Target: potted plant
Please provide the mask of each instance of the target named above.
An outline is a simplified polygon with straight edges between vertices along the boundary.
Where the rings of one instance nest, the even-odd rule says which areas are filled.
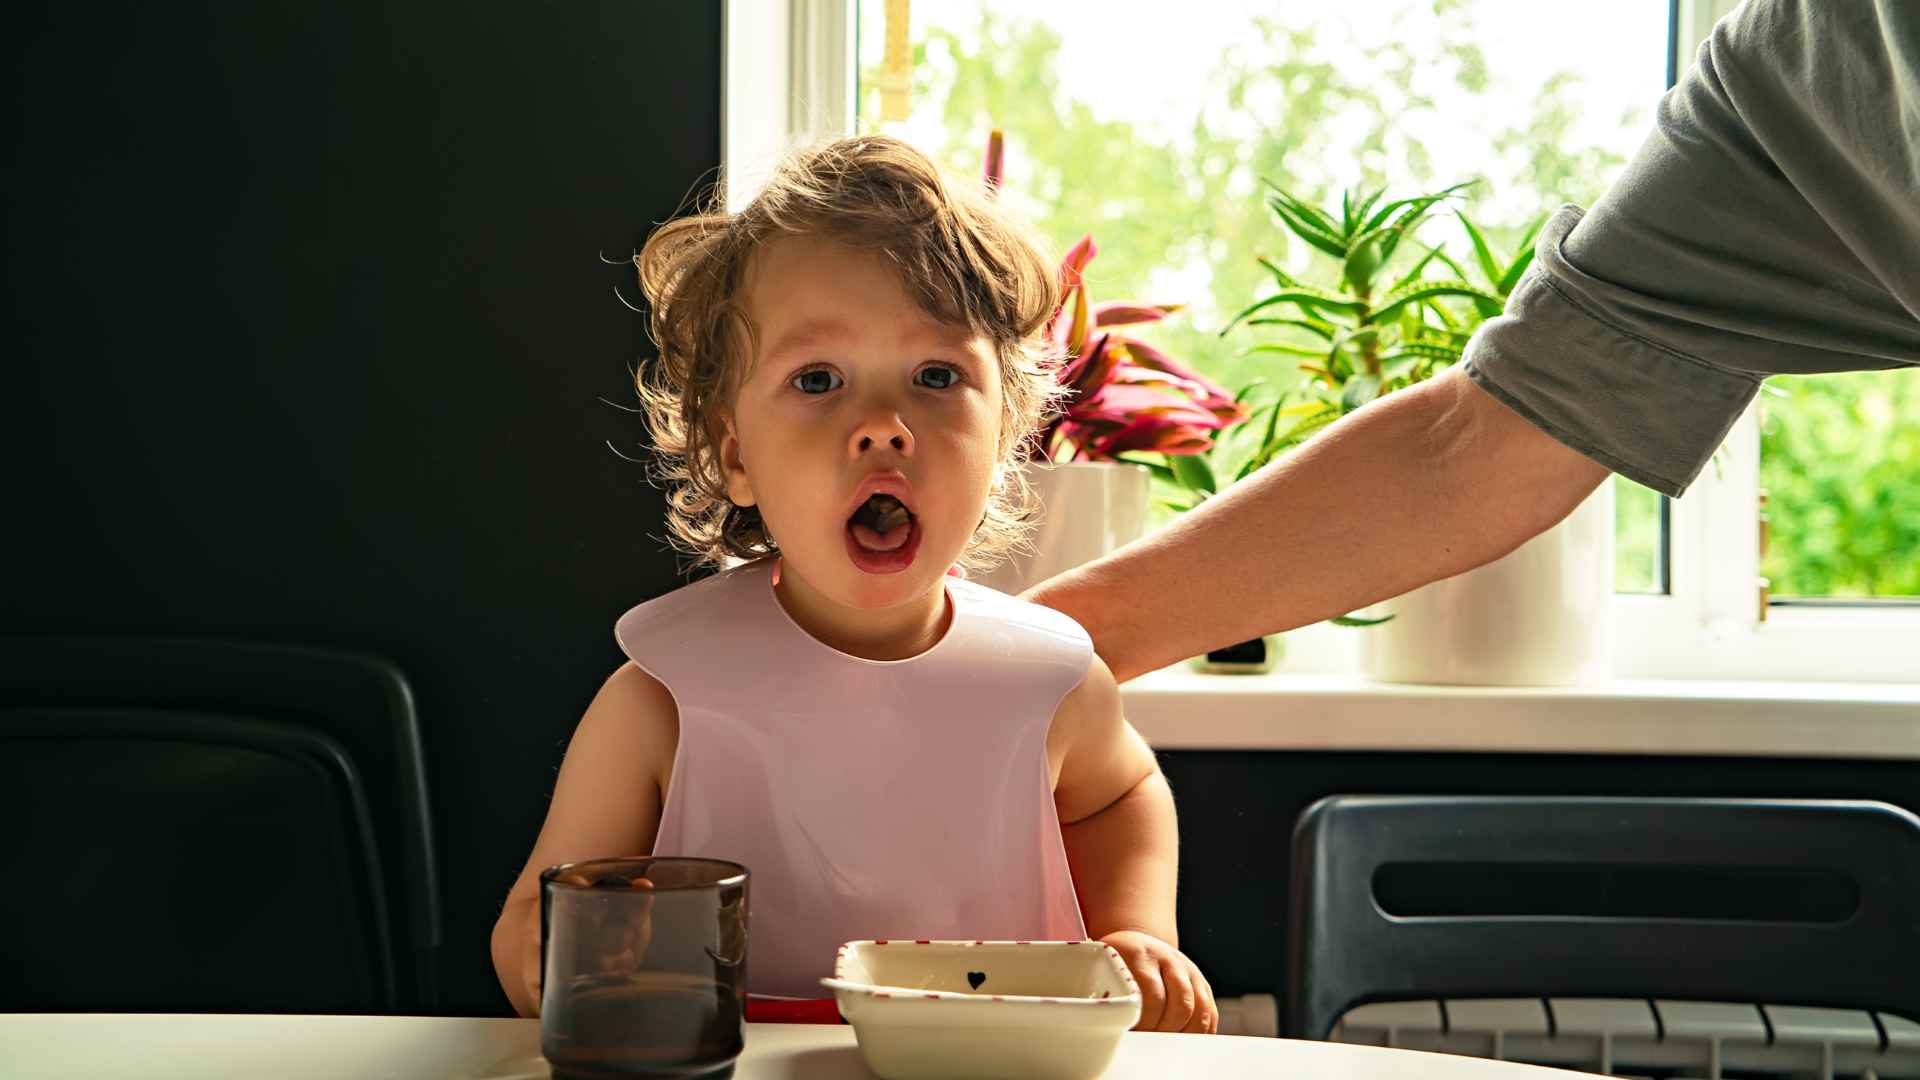
[[[1061,409],[1031,440],[1026,474],[1039,502],[1031,548],[981,576],[986,584],[1012,594],[1115,549],[1145,534],[1150,492],[1150,469],[1121,457],[1129,453],[1154,453],[1174,458],[1204,453],[1212,446],[1214,434],[1247,418],[1244,408],[1216,384],[1120,329],[1154,323],[1179,310],[1179,305],[1127,302],[1093,303],[1083,271],[1099,250],[1090,233],[1071,248],[1061,263],[1062,298],[1046,329],[1062,361],[1057,378],[1067,392]],[[999,189],[1002,157],[1001,132],[991,135],[984,170],[988,194]]]
[[[1532,241],[1545,217],[1535,221],[1511,256],[1498,253],[1468,216],[1456,212],[1483,281],[1477,282],[1439,246],[1429,247],[1403,271],[1388,273],[1392,258],[1438,205],[1467,185],[1456,185],[1439,192],[1380,204],[1384,191],[1344,192],[1338,211],[1322,210],[1275,187],[1268,205],[1289,232],[1336,263],[1336,281],[1331,287],[1302,282],[1262,257],[1276,290],[1235,315],[1221,334],[1242,326],[1267,328],[1268,337],[1248,352],[1292,359],[1302,378],[1270,406],[1255,411],[1265,422],[1258,449],[1233,471],[1236,480],[1341,417],[1386,393],[1417,383],[1456,363],[1476,326],[1499,313],[1533,257]],[[1605,613],[1612,590],[1612,486],[1605,485],[1564,522],[1496,562],[1382,603],[1363,646],[1363,665],[1370,676],[1383,681],[1526,685],[1566,684],[1605,673],[1609,658]],[[1219,475],[1169,457],[1164,475],[1200,500],[1215,490]],[[1427,276],[1436,263],[1452,272],[1451,278]]]

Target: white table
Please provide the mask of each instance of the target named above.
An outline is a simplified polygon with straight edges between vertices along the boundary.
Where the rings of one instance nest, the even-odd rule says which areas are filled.
[[[538,1020],[474,1018],[159,1014],[0,1014],[0,1074],[11,1080],[82,1077],[92,1080],[168,1080],[172,1078],[274,1077],[278,1080],[455,1080],[545,1080],[550,1073],[539,1053]],[[1163,1080],[1169,1078],[1309,1077],[1322,1080],[1568,1080],[1580,1074],[1523,1065],[1384,1048],[1275,1039],[1128,1032],[1106,1080]],[[740,1080],[824,1080],[869,1078],[850,1026],[750,1024],[735,1076]]]

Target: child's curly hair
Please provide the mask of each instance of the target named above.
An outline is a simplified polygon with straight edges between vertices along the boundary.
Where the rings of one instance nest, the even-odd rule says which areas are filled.
[[[724,555],[752,559],[778,553],[778,543],[767,534],[757,507],[737,507],[728,498],[719,453],[723,421],[756,350],[757,332],[746,316],[740,294],[749,262],[760,247],[784,235],[814,235],[879,252],[897,267],[903,284],[921,310],[942,323],[965,326],[991,341],[999,361],[1003,401],[999,454],[1002,467],[982,519],[959,562],[969,571],[991,567],[1025,543],[1033,497],[1022,471],[1033,435],[1059,406],[1058,361],[1043,332],[1059,301],[1061,286],[1039,242],[980,195],[950,186],[930,159],[899,139],[862,135],[795,152],[783,161],[763,191],[740,213],[726,214],[716,197],[703,211],[670,221],[654,231],[634,261],[651,310],[649,334],[660,355],[635,378],[657,456],[652,476],[667,489],[669,543],[701,564],[719,564]]]

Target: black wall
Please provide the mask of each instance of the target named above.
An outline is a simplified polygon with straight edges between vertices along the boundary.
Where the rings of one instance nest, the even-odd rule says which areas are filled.
[[[639,453],[638,419],[600,400],[632,405],[628,369],[644,351],[643,323],[614,294],[636,299],[627,257],[719,160],[719,4],[566,3],[111,3],[16,7],[5,44],[12,80],[6,180],[5,586],[0,632],[204,634],[346,647],[394,660],[414,683],[424,727],[448,918],[441,981],[445,1012],[504,1012],[486,946],[498,904],[532,842],[567,734],[617,656],[610,627],[619,610],[679,583],[660,543],[660,497],[606,443]]]

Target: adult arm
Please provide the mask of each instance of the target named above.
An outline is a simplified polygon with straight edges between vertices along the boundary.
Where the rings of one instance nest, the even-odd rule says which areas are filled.
[[[1122,681],[1210,649],[1337,616],[1495,559],[1571,513],[1608,473],[1604,467],[1559,443],[1453,370],[1370,404],[1331,426],[1301,449],[1264,467],[1160,532],[1031,589],[1026,598],[1065,611],[1087,629],[1115,678]]]
[[[1620,177],[1588,212],[1565,206],[1543,228],[1531,270],[1510,296],[1504,315],[1486,322],[1467,349],[1466,372],[1483,388],[1562,441],[1649,488],[1677,498],[1688,488],[1768,376],[1887,368],[1920,361],[1920,133],[1920,6],[1901,0],[1749,0],[1715,26],[1686,76],[1659,104],[1654,129]]]
[[[1468,345],[1462,369],[1370,405],[1183,518],[1171,529],[1029,591],[1028,598],[1074,615],[1121,680],[1210,649],[1338,615],[1497,558],[1568,514],[1610,469],[1675,498],[1684,492],[1769,375],[1920,365],[1920,133],[1920,6],[1903,0],[1749,0],[1715,27],[1689,73],[1660,103],[1655,128],[1621,177],[1588,214],[1566,206],[1543,228],[1534,263],[1500,316],[1486,322]]]

